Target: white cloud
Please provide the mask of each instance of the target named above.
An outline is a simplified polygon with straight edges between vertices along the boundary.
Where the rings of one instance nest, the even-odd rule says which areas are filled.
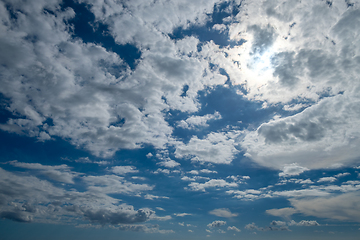
[[[175,154],[176,158],[181,158],[185,157],[189,158],[193,161],[206,162],[221,164],[230,164],[235,157],[235,155],[239,152],[236,147],[235,140],[239,133],[237,132],[229,132],[225,133],[211,133],[204,138],[205,139],[200,139],[196,136],[192,137],[189,142],[190,143],[185,144],[181,143],[177,144]]]
[[[70,184],[74,184],[73,178],[79,176],[79,174],[78,173],[71,171],[70,167],[64,164],[51,166],[52,165],[43,165],[39,163],[29,163],[19,162],[16,160],[12,161],[9,161],[8,164],[10,164],[16,167],[34,170],[39,170],[39,173],[46,176],[51,179],[56,181]]]
[[[224,225],[226,225],[226,221],[222,221],[218,220],[217,221],[213,221],[213,222],[208,224],[207,227],[212,228],[218,228]]]
[[[138,231],[132,228],[127,228],[128,224],[143,223],[152,219],[163,220],[169,219],[169,216],[161,217],[156,216],[155,212],[147,208],[135,210],[133,206],[123,203],[119,203],[120,200],[108,196],[106,193],[113,192],[118,192],[117,190],[109,191],[98,191],[89,187],[86,191],[79,192],[74,189],[68,190],[60,187],[56,187],[46,180],[41,180],[33,176],[26,174],[17,175],[4,170],[0,168],[0,184],[1,188],[0,217],[12,220],[22,222],[58,223],[67,224],[72,223],[75,225],[80,219],[96,225],[116,225],[119,229],[131,231]],[[108,185],[112,185],[112,187],[119,187],[119,185],[109,184],[108,180],[101,177],[91,181],[97,184]],[[30,167],[44,167],[42,166],[27,165]],[[86,183],[90,183],[89,179],[84,178]],[[132,187],[129,184],[125,187]]]
[[[227,208],[223,208],[219,209],[215,209],[209,212],[209,214],[210,214],[220,217],[230,218],[238,216],[238,214],[234,213],[233,213]]]
[[[131,43],[137,46],[142,54],[136,69],[132,69],[114,53],[97,44],[82,42],[80,38],[73,39],[71,30],[67,25],[68,20],[75,16],[75,12],[70,8],[63,10],[57,1],[38,1],[35,8],[27,0],[22,4],[12,1],[7,2],[9,8],[18,13],[17,18],[10,21],[9,13],[5,7],[5,3],[1,3],[1,29],[0,40],[2,48],[0,56],[2,77],[1,82],[1,92],[10,102],[8,110],[20,116],[9,120],[0,126],[2,130],[35,137],[42,141],[58,136],[69,141],[75,146],[84,148],[96,156],[109,157],[120,149],[137,149],[148,143],[156,148],[163,148],[171,139],[172,129],[165,119],[166,111],[170,109],[192,112],[197,111],[200,106],[197,99],[197,93],[205,87],[224,83],[226,78],[220,74],[209,70],[207,62],[201,57],[194,56],[199,41],[194,36],[175,42],[166,35],[179,26],[187,27],[189,23],[196,24],[203,24],[213,10],[215,1],[201,1],[195,3],[187,0],[173,2],[161,1],[153,4],[129,2],[123,4],[116,1],[99,2],[93,1],[87,2],[89,9],[96,15],[96,21],[109,25],[109,32],[119,44]],[[184,85],[188,85],[187,97],[180,96]],[[54,14],[43,10],[50,9]],[[53,124],[46,124],[49,119]],[[217,113],[213,118],[219,118]],[[28,38],[22,36],[34,36]]]
[[[162,173],[165,174],[170,174],[170,170],[166,169],[163,169],[159,168],[157,170],[152,173],[157,174]]]
[[[177,162],[171,159],[166,159],[158,163],[157,164],[161,166],[169,168],[173,168],[181,165],[180,164],[180,163]]]
[[[128,173],[137,173],[140,171],[138,170],[133,166],[115,166],[110,169],[111,172],[119,175],[124,175]]]
[[[287,224],[290,226],[295,226],[293,225],[298,226],[320,226],[320,225],[317,221],[313,221],[303,220],[299,222],[294,222],[296,221],[292,220]]]
[[[320,178],[317,182],[333,182],[337,180],[335,177],[324,177]]]
[[[358,197],[359,199],[359,192],[349,192],[351,193],[346,193],[335,196],[327,197],[321,197],[306,199],[290,199],[292,206],[299,212],[307,216],[316,216],[314,217],[333,219],[343,221],[349,221],[360,222],[360,215]]]
[[[214,170],[213,171],[208,169],[204,169],[200,170],[201,173],[205,173],[208,174],[212,173],[217,174],[218,172]]]
[[[189,129],[192,129],[198,127],[205,127],[209,126],[207,122],[211,120],[217,120],[222,118],[219,112],[215,112],[214,114],[209,114],[202,116],[192,116],[186,119],[187,120],[182,120],[178,122],[178,127]]]
[[[274,216],[288,218],[292,215],[299,212],[296,209],[292,208],[287,207],[289,208],[273,209],[266,210],[266,213]]]
[[[187,213],[174,213],[174,215],[178,217],[190,216],[193,214]]]
[[[197,175],[200,173],[196,170],[192,170],[188,172],[190,174]]]
[[[309,170],[309,169],[302,167],[295,163],[291,163],[293,164],[288,164],[283,166],[283,171],[280,173],[279,174],[280,177],[295,176],[300,174],[304,172],[305,171]]]
[[[355,7],[348,8],[346,2],[337,1],[329,8],[324,1],[314,1],[310,3],[278,0],[276,1],[256,1],[248,2],[246,9],[238,14],[239,23],[234,23],[230,28],[230,38],[245,39],[246,43],[228,51],[228,57],[220,60],[234,84],[242,84],[247,92],[242,94],[249,99],[263,101],[265,107],[276,103],[287,104],[294,100],[300,104],[295,108],[287,110],[293,110],[304,104],[308,105],[309,99],[314,102],[301,112],[289,117],[281,117],[262,124],[256,131],[249,131],[241,143],[242,148],[246,151],[246,155],[262,166],[281,170],[284,165],[296,162],[301,166],[310,169],[326,168],[334,164],[353,165],[360,155],[356,149],[359,144],[357,136],[359,132],[358,126],[360,117],[358,109],[359,99],[356,93],[360,86],[356,80],[359,75],[357,64],[360,52],[359,43],[354,37],[360,33],[356,25],[359,21],[359,9]],[[257,67],[256,64],[266,66]],[[236,67],[239,62],[240,66]]]
[[[344,173],[340,173],[334,176],[336,178],[347,176],[352,175],[350,173],[346,172]]]
[[[275,221],[275,220],[271,222],[270,225],[273,226],[282,226],[286,225],[286,222],[280,221]]]
[[[238,186],[237,183],[231,182],[233,183],[230,183],[222,179],[212,179],[204,183],[193,182],[188,185],[192,191],[204,191],[207,189],[205,188],[223,187],[236,187]]]
[[[275,226],[272,223],[274,223],[273,221],[271,224],[271,226],[267,227],[259,227],[254,223],[247,224],[245,227],[245,229],[254,231],[290,231],[288,227],[283,225]]]
[[[234,226],[230,226],[226,229],[229,231],[230,230],[238,232],[241,232],[241,230]]]
[[[81,178],[87,186],[88,190],[95,193],[102,193],[106,194],[113,193],[119,193],[124,194],[135,195],[147,190],[151,190],[155,187],[147,184],[137,184],[130,182],[126,181],[123,177],[120,177],[116,175],[104,175],[100,176],[85,176]]]
[[[158,196],[150,194],[146,194],[144,197],[144,198],[149,200],[160,199],[169,199],[169,197],[163,196]]]

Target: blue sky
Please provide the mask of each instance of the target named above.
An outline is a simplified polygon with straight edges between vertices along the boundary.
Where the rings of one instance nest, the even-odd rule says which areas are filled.
[[[359,71],[360,57],[360,2],[356,0],[334,1],[316,1],[184,0],[131,1],[99,0],[0,0],[0,228],[2,239],[257,239],[358,239],[360,228],[360,127]]]

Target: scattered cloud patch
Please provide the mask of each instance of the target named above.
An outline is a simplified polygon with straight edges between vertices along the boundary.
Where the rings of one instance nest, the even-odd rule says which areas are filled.
[[[226,225],[226,221],[222,221],[218,220],[217,221],[213,221],[213,222],[208,224],[207,227],[212,228],[218,228],[224,225]]]
[[[238,214],[234,213],[233,213],[227,208],[222,208],[218,209],[214,209],[208,213],[219,217],[230,218],[238,216]]]

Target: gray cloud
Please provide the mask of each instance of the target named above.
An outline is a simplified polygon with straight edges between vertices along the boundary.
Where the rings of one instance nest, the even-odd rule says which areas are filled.
[[[89,210],[84,211],[84,217],[92,222],[94,222],[102,224],[102,225],[107,224],[117,225],[118,224],[126,224],[139,223],[144,222],[148,220],[151,214],[153,214],[153,211],[147,210],[143,210],[141,209],[137,211],[133,211],[132,209],[120,209],[123,211],[113,211],[105,209],[95,211]]]
[[[238,216],[238,214],[234,213],[233,213],[227,208],[223,208],[219,209],[215,209],[209,212],[209,214],[210,214],[220,217],[230,218]]]
[[[218,220],[217,221],[213,221],[213,222],[208,224],[207,226],[211,228],[218,228],[224,225],[226,225],[226,221],[222,221]]]

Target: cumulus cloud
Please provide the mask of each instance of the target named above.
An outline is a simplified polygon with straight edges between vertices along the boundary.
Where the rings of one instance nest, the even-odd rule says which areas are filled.
[[[137,173],[140,171],[138,170],[133,166],[115,166],[111,168],[110,171],[116,174],[120,175],[124,175],[128,173]]]
[[[233,182],[231,183],[228,182],[222,179],[212,179],[204,183],[193,182],[188,185],[192,191],[206,191],[207,188],[222,187],[237,187],[238,185],[238,184]]]
[[[316,216],[314,217],[333,219],[343,221],[347,221],[360,222],[360,212],[358,209],[359,201],[358,203],[359,193],[357,192],[349,192],[351,193],[346,193],[335,196],[327,197],[319,197],[307,199],[290,199],[291,205],[299,212],[305,215],[310,216]]]
[[[212,228],[218,228],[224,225],[226,225],[226,221],[222,221],[218,220],[217,221],[213,221],[213,222],[208,224],[207,227]]]
[[[209,214],[216,215],[214,216],[229,218],[239,216],[237,215],[239,214],[233,213],[227,208],[221,208],[219,209],[215,209],[209,212]]]
[[[188,144],[180,143],[176,146],[175,156],[178,158],[183,158],[185,157],[191,159],[192,161],[207,162],[221,164],[230,164],[235,157],[235,156],[239,151],[236,147],[235,139],[239,134],[236,132],[223,132],[221,133],[211,133],[204,138],[200,139],[196,136],[192,137]]]
[[[186,119],[187,120],[182,120],[178,122],[178,127],[189,129],[192,129],[198,127],[206,127],[210,126],[206,123],[211,120],[216,120],[221,119],[221,116],[219,112],[215,112],[214,114],[209,114],[202,116],[192,116]]]
[[[287,224],[290,226],[320,226],[320,224],[316,221],[301,220],[300,222],[296,222],[293,220],[292,220]]]
[[[234,226],[230,226],[226,229],[229,231],[230,230],[238,232],[241,232],[241,230]]]
[[[95,22],[107,25],[109,37],[113,37],[117,44],[134,44],[141,52],[142,59],[137,61],[137,68],[133,69],[115,53],[98,44],[82,42],[81,36],[75,39],[72,35],[72,29],[66,24],[77,15],[72,8],[61,9],[58,1],[38,1],[35,8],[26,0],[23,5],[13,1],[2,2],[0,6],[1,12],[1,30],[0,40],[2,48],[0,57],[2,77],[1,93],[9,100],[8,110],[16,115],[0,125],[0,129],[37,138],[42,142],[57,136],[69,141],[75,146],[85,148],[96,156],[109,157],[120,149],[134,149],[142,147],[142,144],[149,144],[161,149],[171,140],[172,129],[166,121],[164,112],[170,109],[192,112],[198,111],[197,92],[208,86],[222,84],[226,79],[220,74],[211,72],[203,58],[191,57],[193,52],[197,52],[198,40],[192,36],[176,42],[166,36],[177,27],[188,27],[189,20],[193,24],[204,24],[213,10],[216,1],[203,1],[195,3],[186,0],[181,2],[157,2],[153,4],[127,2],[123,4],[116,1],[98,2],[86,2],[88,9],[95,15]],[[186,84],[188,88],[186,96],[182,96],[182,89]],[[11,19],[9,10],[16,13],[17,17]],[[204,118],[220,118],[219,113]],[[189,119],[190,124],[197,124],[196,120]]]
[[[158,165],[169,168],[173,168],[181,165],[180,164],[180,163],[177,162],[171,159],[166,159],[158,163]]]
[[[290,231],[290,229],[286,226],[282,225],[278,226],[274,226],[274,225],[266,227],[259,227],[254,223],[250,223],[245,226],[245,229],[255,231]]]
[[[167,220],[171,218],[170,216],[159,217],[150,208],[143,208],[136,210],[133,206],[123,203],[119,204],[120,200],[111,197],[106,194],[109,191],[97,191],[89,187],[84,192],[79,192],[73,189],[69,190],[60,187],[56,187],[46,180],[41,180],[34,176],[20,175],[11,173],[0,168],[0,184],[1,188],[0,217],[20,222],[66,223],[75,223],[80,219],[91,222],[96,225],[112,225],[118,229],[132,231],[141,231],[135,227],[129,227],[129,224],[142,223],[152,220]],[[95,184],[111,185],[103,178],[92,182]],[[150,231],[145,225],[142,227],[145,232],[158,232],[163,231],[156,227]],[[124,192],[130,193],[132,190],[128,190]],[[117,190],[112,190],[111,192],[117,192]],[[131,188],[131,184],[126,186]]]
[[[324,177],[320,178],[317,182],[333,182],[337,180],[335,177]]]
[[[295,101],[306,109],[294,115],[283,117],[263,123],[254,131],[249,131],[241,143],[242,148],[246,151],[246,155],[262,166],[282,170],[284,165],[288,165],[295,162],[304,168],[313,169],[326,168],[334,164],[353,165],[359,156],[356,150],[359,118],[357,107],[359,99],[355,92],[359,87],[356,80],[358,76],[358,70],[355,63],[359,60],[359,48],[354,37],[359,34],[359,29],[355,25],[359,20],[357,8],[348,6],[345,1],[333,3],[330,9],[323,1],[314,1],[310,4],[302,2],[279,1],[257,1],[249,2],[245,11],[238,14],[239,23],[234,23],[230,28],[229,37],[236,39],[244,38],[247,42],[243,45],[228,51],[228,61],[239,64],[241,70],[228,66],[226,70],[234,84],[243,84],[248,92],[242,93],[246,98],[264,101],[264,107],[277,103],[285,104]],[[309,99],[314,103],[308,105]]]
[[[44,175],[49,178],[56,181],[70,184],[74,184],[73,178],[80,175],[78,173],[71,171],[71,168],[65,164],[52,166],[50,165],[43,165],[39,163],[29,163],[19,162],[16,160],[12,161],[9,161],[8,164],[10,164],[16,167],[28,169],[33,170],[38,170],[41,175]]]
[[[180,217],[190,216],[193,214],[189,213],[174,213],[175,216]]]
[[[291,163],[293,164],[288,164],[283,167],[283,170],[280,174],[279,172],[279,176],[284,177],[291,176],[295,176],[300,174],[304,172],[305,171],[309,170],[309,169],[302,167],[295,163]]]

